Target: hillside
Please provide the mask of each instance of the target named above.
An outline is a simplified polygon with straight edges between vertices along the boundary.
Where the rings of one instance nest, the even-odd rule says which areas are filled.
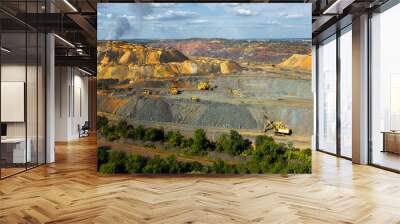
[[[119,41],[99,42],[97,57],[98,63],[98,79],[108,79],[110,78],[122,80],[131,80],[135,81],[147,78],[167,78],[176,77],[182,75],[193,75],[228,74],[242,70],[240,65],[233,60],[202,57],[191,59],[186,56],[176,49],[169,47],[150,47],[146,45],[128,43]]]
[[[279,63],[288,58],[294,54],[310,54],[310,49],[311,43],[306,41],[294,41],[272,40],[263,41],[251,40],[239,40],[217,39],[195,39],[177,40],[165,40],[147,43],[149,46],[160,47],[171,47],[181,52],[189,57],[199,57],[197,56],[205,57],[220,58],[234,60],[238,62],[251,62],[273,64]]]
[[[282,62],[278,65],[279,67],[288,68],[292,68],[305,70],[310,71],[311,69],[312,58],[311,55],[305,55],[297,54],[293,54],[291,57]]]

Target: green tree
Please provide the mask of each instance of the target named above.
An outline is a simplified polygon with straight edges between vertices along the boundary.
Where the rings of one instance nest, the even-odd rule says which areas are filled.
[[[246,150],[251,146],[251,142],[249,140],[245,139],[236,131],[235,130],[231,130],[229,135],[224,134],[220,136],[217,142],[216,146],[216,150],[222,152],[224,152],[233,155],[239,155]]]
[[[145,165],[146,165],[147,161],[146,157],[136,154],[130,154],[127,158],[125,162],[125,170],[129,173],[142,173],[142,170]]]
[[[108,126],[108,121],[107,117],[103,116],[97,116],[97,120],[96,125],[98,130],[102,128],[103,127]]]
[[[115,128],[115,132],[120,138],[124,138],[128,137],[128,123],[124,120],[120,120],[117,124]]]
[[[111,147],[109,146],[99,146],[97,150],[97,170],[99,171],[100,166],[108,162],[108,154],[111,149]]]
[[[136,128],[132,128],[128,130],[128,138],[135,140],[143,140],[144,138],[146,129],[141,125],[140,125]]]
[[[181,166],[182,166],[180,162],[178,161],[177,160],[175,155],[172,155],[168,157],[167,156],[166,160],[168,167],[168,173],[173,174],[177,174],[181,173]]]
[[[171,131],[167,134],[165,143],[170,147],[175,147],[180,146],[184,138],[184,137],[179,131],[173,132],[175,131]]]
[[[116,151],[112,150],[109,152],[108,159],[108,163],[111,163],[115,164],[115,169],[117,173],[124,173],[126,172],[125,168],[126,158],[127,158],[126,153],[121,151]]]
[[[192,153],[197,154],[201,152],[207,151],[209,144],[209,140],[207,139],[206,132],[202,129],[197,129],[195,132],[194,138],[193,140],[193,144],[191,145]]]
[[[99,172],[105,174],[111,174],[118,173],[117,170],[117,165],[114,163],[107,162],[109,163],[102,164],[100,167]]]
[[[232,166],[228,164],[228,163],[221,159],[217,159],[217,160],[213,162],[213,171],[218,174],[234,174],[236,171],[235,167]]]
[[[149,174],[156,174],[167,173],[169,172],[169,168],[168,165],[165,160],[161,159],[159,155],[158,155],[148,160],[146,165],[143,169],[143,172]]]
[[[152,128],[148,128],[145,130],[144,139],[146,141],[160,141],[164,140],[164,130],[162,129]]]
[[[193,138],[185,138],[183,139],[182,139],[180,147],[185,148],[190,148],[193,144]]]

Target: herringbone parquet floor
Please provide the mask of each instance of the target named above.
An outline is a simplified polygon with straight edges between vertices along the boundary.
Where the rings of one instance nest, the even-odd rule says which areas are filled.
[[[367,166],[352,165],[349,161],[316,152],[313,155],[313,175],[295,175],[287,177],[276,175],[216,177],[135,177],[126,175],[114,176],[101,176],[95,172],[96,144],[94,137],[67,144],[57,144],[57,163],[40,167],[10,178],[0,181],[0,223],[175,223],[343,223],[400,223],[400,175]]]

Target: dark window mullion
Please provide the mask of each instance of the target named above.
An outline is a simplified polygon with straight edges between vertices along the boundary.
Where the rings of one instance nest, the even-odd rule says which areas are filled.
[[[337,156],[341,157],[341,110],[340,106],[341,100],[340,94],[341,92],[340,88],[341,76],[340,52],[340,39],[341,33],[339,29],[336,33],[336,152]]]
[[[24,98],[25,98],[24,103],[24,110],[25,130],[25,170],[27,170],[27,157],[28,159],[27,152],[28,147],[27,134],[27,123],[28,125],[27,118],[27,84],[28,78],[27,80],[28,74],[28,49],[28,27],[26,23],[25,28],[25,79]],[[27,0],[25,2],[25,21],[27,21],[27,4],[28,4]]]

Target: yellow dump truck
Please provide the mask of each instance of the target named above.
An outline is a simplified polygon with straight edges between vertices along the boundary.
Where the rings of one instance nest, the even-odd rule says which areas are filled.
[[[144,90],[143,91],[143,95],[148,96],[151,94],[150,90],[146,89]]]
[[[241,92],[240,89],[230,89],[230,93],[234,96],[241,96]]]
[[[173,95],[178,95],[179,93],[178,87],[176,86],[171,86],[169,90],[170,94]]]
[[[192,101],[197,102],[201,99],[197,98],[199,97],[193,96],[191,98]]]
[[[200,82],[199,84],[198,82],[197,89],[200,90],[209,90],[210,88],[210,86],[208,82]]]

